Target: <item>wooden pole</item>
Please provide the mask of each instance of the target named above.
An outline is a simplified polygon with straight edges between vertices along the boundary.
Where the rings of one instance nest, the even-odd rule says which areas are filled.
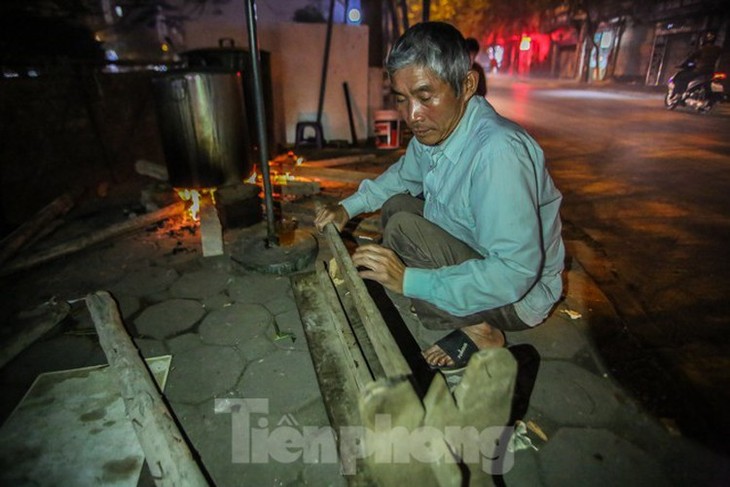
[[[387,377],[401,377],[411,375],[411,369],[401,353],[399,348],[381,314],[368,292],[363,281],[359,276],[346,248],[333,224],[328,224],[325,228],[325,235],[333,255],[337,263],[343,278],[354,299],[354,304],[372,344],[376,354],[384,370]]]
[[[303,161],[299,167],[317,167],[321,168],[333,166],[338,166],[342,165],[359,163],[373,161],[377,158],[375,154],[362,154],[358,155],[346,156],[319,160]],[[374,177],[375,175],[370,176]]]
[[[68,255],[110,238],[143,228],[156,222],[183,214],[185,203],[179,202],[150,213],[119,223],[110,226],[101,230],[94,232],[26,257],[14,260],[0,270],[0,276],[8,275],[21,270],[29,268],[62,256]]]
[[[73,196],[69,193],[64,193],[49,204],[36,213],[31,219],[24,223],[11,233],[0,242],[0,264],[6,261],[21,249],[25,245],[37,234],[47,228],[49,224],[59,216],[68,212],[74,206],[74,201]]]
[[[100,343],[109,363],[117,378],[127,413],[137,436],[156,486],[208,486],[209,484],[193,456],[183,436],[172,418],[151,375],[134,344],[124,328],[117,305],[111,295],[105,290],[86,296],[86,305],[90,312],[98,334]]]
[[[353,184],[358,184],[366,179],[373,179],[379,175],[378,173],[373,173],[361,171],[356,171],[341,169],[336,169],[325,167],[309,167],[301,165],[295,167],[292,173],[296,176],[300,176],[308,178],[312,178]]]
[[[52,300],[43,304],[30,312],[22,313],[17,317],[21,323],[19,332],[11,337],[0,342],[0,368],[3,367],[64,319],[68,314],[70,307],[68,303],[64,301],[58,302]]]

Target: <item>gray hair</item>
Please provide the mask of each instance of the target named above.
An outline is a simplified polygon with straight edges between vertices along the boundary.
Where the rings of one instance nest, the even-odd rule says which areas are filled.
[[[461,95],[463,82],[466,77],[471,65],[465,39],[459,31],[451,25],[443,22],[424,22],[415,25],[408,29],[394,44],[386,60],[386,69],[391,79],[398,70],[413,65],[427,68],[452,87],[457,96]]]

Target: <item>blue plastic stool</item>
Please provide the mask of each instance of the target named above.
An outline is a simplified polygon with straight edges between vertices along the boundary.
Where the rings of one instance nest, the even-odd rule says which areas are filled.
[[[324,143],[323,134],[321,123],[314,121],[316,122],[298,122],[296,126],[296,132],[295,147],[312,146],[312,145],[319,149],[323,147]],[[314,130],[314,138],[305,138],[305,131],[308,127]]]

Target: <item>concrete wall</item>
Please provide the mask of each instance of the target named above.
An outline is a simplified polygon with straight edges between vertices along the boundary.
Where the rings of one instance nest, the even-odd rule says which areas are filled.
[[[266,38],[271,44],[275,111],[284,123],[285,138],[287,145],[295,142],[295,129],[297,122],[316,120],[320,88],[327,25],[320,24],[281,23],[262,26],[262,38]],[[325,140],[351,140],[347,109],[343,86],[344,81],[348,83],[356,133],[359,140],[367,138],[368,128],[368,27],[336,25],[333,28],[323,108],[322,123]]]

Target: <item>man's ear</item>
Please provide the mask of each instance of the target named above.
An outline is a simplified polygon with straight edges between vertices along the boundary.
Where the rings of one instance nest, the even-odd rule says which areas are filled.
[[[478,82],[478,73],[474,70],[469,70],[465,79],[462,87],[465,99],[466,100],[470,99],[476,91]]]

